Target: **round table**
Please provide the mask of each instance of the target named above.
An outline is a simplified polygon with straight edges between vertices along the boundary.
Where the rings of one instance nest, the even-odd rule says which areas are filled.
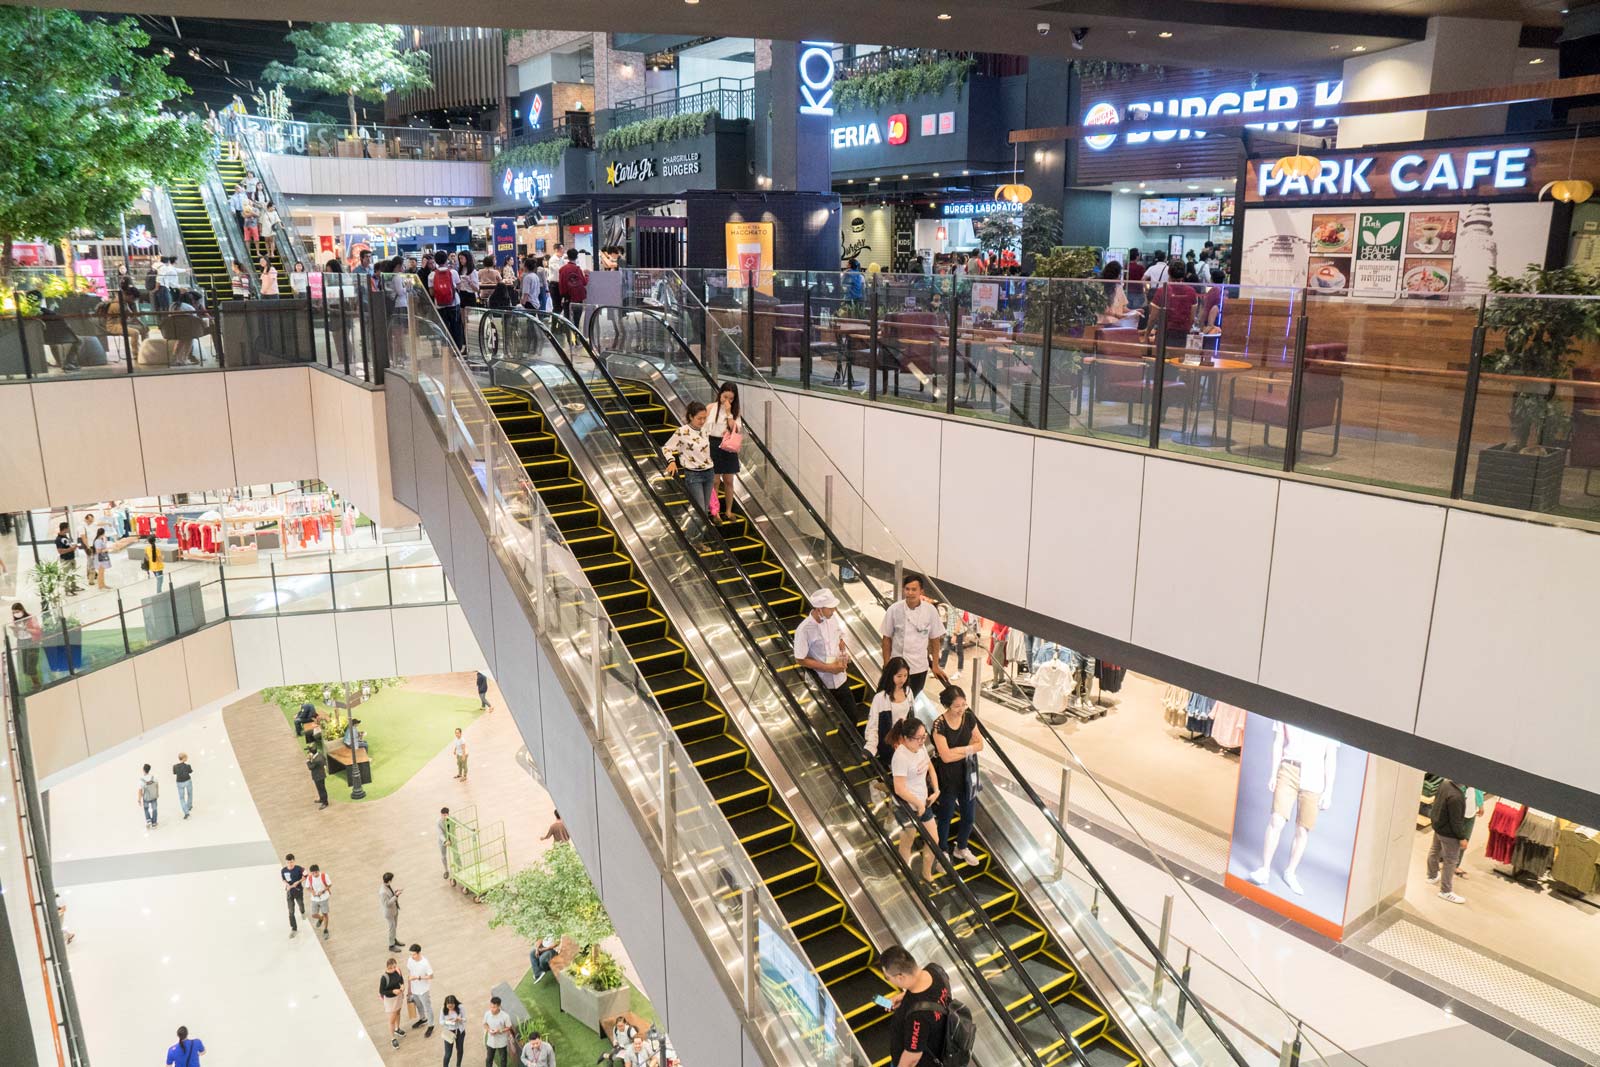
[[[1181,356],[1166,359],[1167,365],[1175,368],[1183,375],[1193,372],[1195,387],[1192,391],[1192,398],[1186,398],[1182,429],[1178,437],[1187,439],[1182,442],[1193,446],[1214,447],[1217,425],[1217,412],[1220,402],[1222,376],[1228,373],[1250,370],[1254,365],[1248,361],[1214,356],[1210,364],[1187,362]],[[1210,437],[1204,444],[1198,438],[1198,424],[1201,413],[1204,394],[1208,386],[1212,394],[1213,406],[1213,425]],[[1189,431],[1189,413],[1192,408],[1194,415],[1194,432]]]

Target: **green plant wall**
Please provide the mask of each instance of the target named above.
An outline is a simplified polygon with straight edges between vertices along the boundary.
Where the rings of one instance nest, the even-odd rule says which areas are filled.
[[[710,119],[718,114],[715,109],[636,121],[616,127],[603,133],[597,143],[598,150],[604,153],[624,151],[650,144],[677,140],[699,136],[704,132]]]
[[[951,85],[964,86],[976,63],[970,59],[944,59],[938,61],[841,78],[834,85],[836,110],[873,109],[886,104],[939,93]]]
[[[493,165],[495,169],[502,167],[540,167],[550,171],[558,166],[570,144],[565,138],[531,144],[519,145],[505,151],[496,156]]]

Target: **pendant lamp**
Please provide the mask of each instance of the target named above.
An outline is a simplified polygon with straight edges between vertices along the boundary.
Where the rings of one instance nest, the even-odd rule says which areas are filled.
[[[1020,204],[1026,204],[1032,199],[1032,188],[1019,181],[1018,176],[1017,146],[1013,144],[1013,182],[997,187],[994,196],[994,200]]]
[[[1322,165],[1321,160],[1316,157],[1299,153],[1298,148],[1294,155],[1279,158],[1273,165],[1277,173],[1286,177],[1314,178],[1320,174]]]
[[[1574,128],[1573,146],[1569,158],[1569,178],[1548,183],[1540,190],[1539,196],[1541,200],[1547,191],[1557,200],[1570,203],[1584,203],[1590,199],[1594,191],[1594,186],[1592,182],[1571,178],[1572,170],[1575,163],[1575,156],[1580,126]]]

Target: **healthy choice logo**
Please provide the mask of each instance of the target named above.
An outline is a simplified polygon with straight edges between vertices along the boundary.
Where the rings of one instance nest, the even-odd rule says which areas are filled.
[[[1299,109],[1301,102],[1300,90],[1293,85],[1223,91],[1210,98],[1196,96],[1129,103],[1124,106],[1129,120],[1141,120],[1160,115],[1194,118],[1231,114],[1287,112]],[[1172,128],[1133,131],[1122,134],[1089,135],[1084,138],[1085,145],[1096,152],[1108,149],[1122,136],[1126,145],[1132,147],[1152,143],[1205,138],[1205,131]],[[1111,102],[1097,101],[1086,110],[1082,124],[1088,126],[1114,125],[1122,121],[1122,113]],[[1342,81],[1316,83],[1311,106],[1315,108],[1330,108],[1342,100]],[[1249,124],[1253,129],[1295,129],[1298,122],[1265,122]],[[1308,124],[1311,129],[1324,128],[1336,119],[1315,119]]]

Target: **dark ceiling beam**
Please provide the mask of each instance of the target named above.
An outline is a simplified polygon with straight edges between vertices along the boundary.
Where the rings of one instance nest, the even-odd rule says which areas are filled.
[[[1178,24],[1343,35],[1354,37],[1384,37],[1421,40],[1426,36],[1427,18],[1376,14],[1342,10],[1323,10],[1256,4],[1197,2],[1193,0],[1055,0],[1036,9],[1042,13]]]

